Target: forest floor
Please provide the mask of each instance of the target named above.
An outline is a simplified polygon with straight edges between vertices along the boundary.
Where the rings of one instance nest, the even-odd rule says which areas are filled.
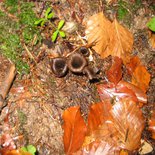
[[[67,0],[37,1],[33,0],[26,3],[33,3],[34,5],[33,9],[38,17],[43,17],[45,11],[48,7],[52,8],[55,14],[58,19],[64,19],[67,24],[71,25],[71,28],[66,26],[67,31],[66,33],[67,37],[63,39],[59,37],[55,43],[51,43],[51,35],[49,29],[41,29],[42,41],[37,45],[33,45],[34,37],[30,43],[22,41],[23,51],[21,58],[29,65],[29,73],[22,73],[18,70],[5,101],[6,105],[2,108],[0,118],[1,130],[1,134],[3,133],[3,129],[6,122],[4,120],[8,113],[10,131],[6,131],[13,137],[22,136],[18,139],[14,141],[18,148],[32,143],[37,149],[39,155],[59,155],[64,154],[63,137],[63,131],[62,126],[63,122],[62,117],[63,112],[66,108],[77,105],[81,106],[81,111],[84,117],[87,118],[90,105],[100,101],[100,99],[96,89],[96,84],[101,83],[105,80],[105,73],[111,64],[111,58],[110,56],[102,60],[98,54],[93,53],[95,67],[99,68],[100,72],[97,76],[97,81],[89,81],[88,77],[84,75],[77,75],[70,72],[64,77],[58,78],[51,72],[51,60],[53,55],[58,53],[62,55],[66,52],[68,53],[77,47],[84,45],[80,38],[84,36],[84,31],[85,29],[83,23],[92,15],[102,11],[108,19],[112,20],[116,17],[120,23],[129,29],[134,34],[134,47],[132,53],[138,56],[146,67],[148,71],[151,75],[151,79],[147,93],[148,103],[142,107],[146,123],[151,113],[155,108],[155,57],[155,50],[150,45],[148,41],[148,29],[146,26],[147,22],[155,15],[155,4],[154,0],[133,0],[130,2],[122,0],[108,5],[104,0]],[[8,75],[7,73],[13,61],[6,56],[8,55],[3,53],[1,48],[0,55],[0,86],[3,85]],[[151,139],[151,135],[147,130],[143,130],[143,137],[155,150],[155,141]],[[17,20],[15,15],[8,11],[3,5],[4,2],[1,2],[1,12],[4,12],[13,22]],[[0,15],[0,30],[2,22],[4,17]],[[9,31],[9,24],[8,29],[3,35],[11,33],[12,29]],[[22,35],[22,29],[18,32]],[[150,154],[155,154],[153,150]]]

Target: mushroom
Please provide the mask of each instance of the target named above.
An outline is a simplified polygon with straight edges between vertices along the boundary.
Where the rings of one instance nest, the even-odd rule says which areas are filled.
[[[86,74],[90,81],[91,80],[92,80],[96,78],[96,74],[100,71],[96,68],[92,68],[88,66],[86,66],[83,71],[83,74]]]
[[[79,48],[79,52],[82,53],[83,56],[88,57],[90,54],[89,50],[85,47],[83,46]]]
[[[52,71],[57,77],[61,77],[65,76],[68,70],[67,63],[66,64],[66,59],[61,57],[56,57],[58,58],[53,58],[51,62],[51,67]]]
[[[68,67],[70,70],[71,71],[75,73],[82,73],[85,66],[87,66],[87,61],[83,55],[79,53],[75,53],[71,54],[68,58],[67,63]]]

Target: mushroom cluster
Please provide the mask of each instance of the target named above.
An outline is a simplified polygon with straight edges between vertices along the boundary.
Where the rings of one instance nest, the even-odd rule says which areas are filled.
[[[85,47],[81,47],[75,52],[74,52],[67,57],[61,57],[53,58],[51,61],[51,67],[52,71],[55,75],[57,77],[61,77],[65,76],[68,72],[69,71],[70,71],[75,74],[82,74],[86,75],[89,79],[90,80],[96,78],[96,75],[98,71],[94,69],[90,66],[89,65],[87,58],[89,55],[90,54],[88,49]]]

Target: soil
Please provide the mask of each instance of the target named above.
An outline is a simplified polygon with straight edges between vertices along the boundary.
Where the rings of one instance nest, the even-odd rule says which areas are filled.
[[[104,75],[105,71],[108,70],[111,64],[111,57],[102,60],[98,55],[94,53],[94,63],[90,64],[94,67],[99,68],[100,72],[97,76],[98,76],[96,81],[89,81],[88,77],[84,75],[77,75],[70,72],[63,78],[58,78],[51,72],[51,59],[50,57],[58,53],[64,55],[71,50],[83,44],[78,35],[84,36],[84,26],[81,24],[86,21],[88,17],[102,10],[106,15],[110,19],[114,18],[115,10],[117,7],[115,3],[108,8],[105,1],[87,0],[78,0],[80,1],[72,0],[53,0],[52,2],[48,2],[55,11],[60,19],[64,18],[67,22],[74,23],[75,28],[67,33],[68,37],[64,40],[59,39],[55,45],[49,41],[50,36],[46,31],[42,34],[45,38],[43,43],[39,50],[44,53],[36,64],[32,65],[30,69],[30,74],[22,76],[16,75],[9,93],[5,101],[8,104],[2,109],[0,118],[2,127],[5,123],[3,120],[9,112],[9,120],[10,130],[6,131],[13,137],[20,136],[15,142],[18,148],[19,147],[29,144],[36,146],[39,155],[60,155],[64,154],[63,139],[63,131],[62,127],[63,123],[62,116],[64,110],[70,106],[79,105],[84,117],[87,118],[88,110],[90,105],[100,101],[100,100],[95,87],[96,83],[102,82],[105,80]],[[148,42],[148,32],[146,25],[150,18],[155,14],[154,10],[149,9],[149,5],[155,4],[153,0],[148,2],[147,0],[142,2],[141,7],[135,12],[131,12],[130,17],[128,22],[119,21],[124,25],[129,28],[134,35],[134,44],[133,55],[138,55],[148,70],[151,75],[151,80],[148,92],[147,91],[148,99],[148,103],[143,108],[143,113],[145,117],[146,123],[150,117],[151,112],[155,109],[154,105],[155,103],[155,49],[152,49]],[[1,72],[0,79],[0,86],[3,82],[6,74],[6,69],[9,68],[10,62],[0,54],[0,68]],[[143,133],[143,137],[155,150],[155,142],[151,138],[151,134],[145,129]],[[33,0],[36,7],[35,12],[42,15],[42,11],[46,1],[40,2]],[[155,154],[153,151],[149,154]],[[130,26],[126,24],[130,22]]]

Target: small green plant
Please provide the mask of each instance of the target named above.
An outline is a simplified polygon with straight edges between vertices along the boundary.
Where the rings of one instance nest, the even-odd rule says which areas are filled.
[[[54,42],[55,42],[59,34],[61,36],[59,37],[65,38],[66,36],[65,32],[61,30],[65,23],[65,22],[64,20],[60,20],[57,27],[56,28],[55,24],[52,23],[51,20],[54,16],[54,12],[50,10],[52,9],[50,8],[48,8],[45,12],[44,18],[41,18],[35,21],[35,25],[39,25],[43,27],[44,25],[45,27],[46,23],[49,23],[49,27],[50,25],[53,29],[54,28],[55,31],[53,33],[51,38],[53,43]]]
[[[66,36],[64,31],[61,31],[62,28],[65,22],[64,20],[60,20],[59,24],[58,22],[58,27],[57,28],[52,35],[52,42],[55,42],[59,34],[63,39],[65,36]]]
[[[151,31],[155,32],[155,17],[153,17],[147,24],[147,26]]]
[[[36,151],[37,151],[35,147],[32,145],[28,145],[26,146],[21,148],[22,151],[28,152],[32,154],[33,155],[35,155]]]

